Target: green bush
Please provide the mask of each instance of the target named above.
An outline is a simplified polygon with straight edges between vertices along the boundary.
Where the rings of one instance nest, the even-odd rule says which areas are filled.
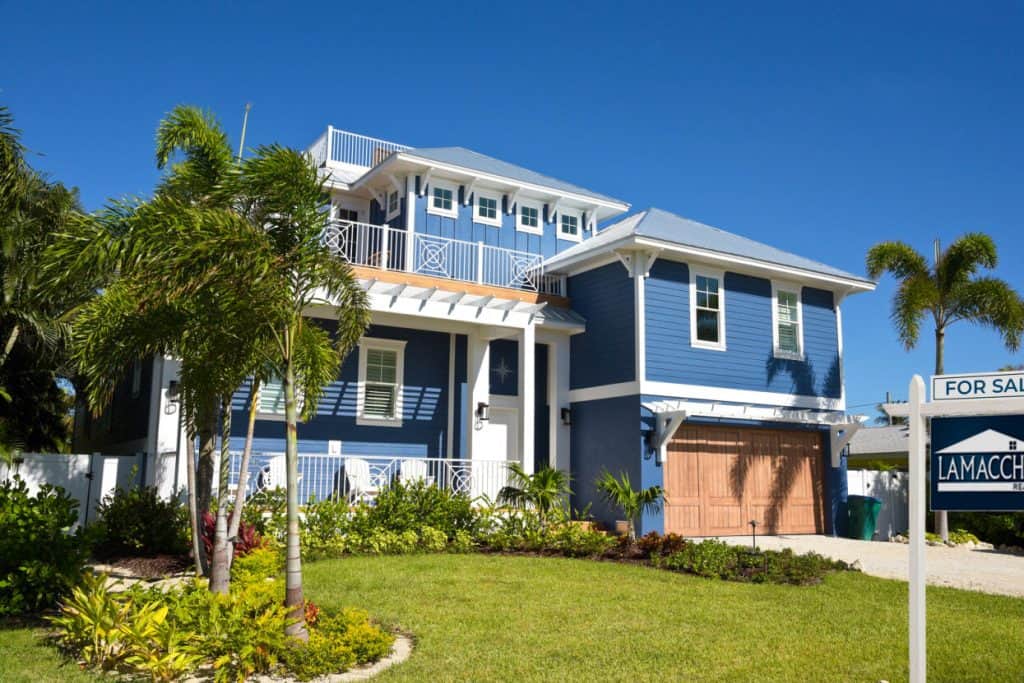
[[[152,556],[162,554],[180,554],[187,552],[189,535],[187,512],[176,496],[165,500],[155,487],[136,487],[129,489],[118,487],[112,494],[108,494],[98,505],[99,519],[92,530],[94,554],[101,557],[124,555]]]
[[[982,541],[997,545],[1024,547],[1024,512],[1000,513],[972,512],[955,512],[949,514],[949,523],[951,527],[963,530],[972,534]]]
[[[247,571],[236,580],[229,595],[212,594],[198,581],[164,593],[157,589],[132,588],[120,593],[107,592],[105,576],[92,577],[83,581],[62,606],[60,615],[50,618],[57,643],[87,667],[157,680],[172,680],[187,675],[203,664],[211,667],[215,682],[239,681],[255,674],[286,675],[304,679],[345,670],[350,666],[376,660],[388,653],[394,638],[371,623],[366,612],[348,609],[332,615],[313,609],[317,616],[309,621],[310,640],[306,645],[286,636],[287,610],[283,603],[284,585],[282,580],[267,581],[259,567],[269,565],[263,549],[238,560]]]
[[[352,518],[353,531],[365,532],[361,524],[369,525],[370,529],[381,529],[402,533],[410,530],[418,531],[424,527],[431,527],[441,531],[451,540],[459,530],[474,532],[479,524],[479,516],[473,509],[472,502],[468,495],[456,493],[422,481],[416,481],[409,483],[397,482],[381,490],[371,507],[367,507],[365,516],[356,516]]]
[[[85,543],[80,532],[71,533],[71,527],[76,523],[78,503],[59,488],[44,485],[36,495],[30,495],[26,483],[17,476],[0,484],[0,616],[31,612],[50,607],[71,589],[81,575],[86,557]]]
[[[655,556],[651,559],[656,566],[666,569],[694,574],[699,576],[744,582],[807,585],[817,583],[829,572],[850,569],[846,563],[825,558],[815,553],[798,555],[788,548],[781,551],[752,550],[744,546],[734,546],[718,540],[710,539],[697,543],[686,543],[680,551],[665,556]]]
[[[580,525],[567,523],[553,529],[543,543],[545,549],[570,557],[587,557],[600,556],[615,544],[616,540],[603,532],[587,529]]]
[[[442,552],[447,548],[448,542],[448,538],[444,532],[429,526],[423,526],[418,533],[418,546],[420,550],[427,552]]]
[[[278,487],[273,489],[261,490],[248,498],[243,508],[242,515],[242,521],[251,526],[262,536],[283,545],[285,543],[287,528],[287,520],[286,516],[287,498],[285,489]]]
[[[231,566],[231,577],[232,581],[242,585],[251,584],[271,578],[276,578],[281,572],[283,568],[283,559],[278,551],[269,547],[261,547],[253,550],[247,554],[234,559]]]

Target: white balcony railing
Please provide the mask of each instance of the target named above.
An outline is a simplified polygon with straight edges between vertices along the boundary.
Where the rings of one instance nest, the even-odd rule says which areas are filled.
[[[357,456],[300,453],[298,459],[300,502],[344,499],[351,502],[372,497],[377,492],[396,481],[416,479],[474,498],[486,497],[495,501],[500,490],[508,481],[509,462],[502,460],[467,460],[436,458]],[[230,461],[230,483],[233,490],[242,482],[247,496],[262,490],[285,486],[285,457],[283,453],[253,453],[246,473],[240,473],[241,453],[233,452]]]
[[[369,168],[375,166],[394,152],[408,150],[410,147],[396,143],[353,133],[330,127],[311,145],[308,151],[315,161],[317,166],[324,166],[329,162],[348,164]]]
[[[514,289],[559,295],[563,294],[562,277],[545,274],[542,255],[487,245],[482,242],[472,242],[407,231],[387,226],[345,221],[332,221],[325,232],[324,243],[335,253],[353,265],[415,273],[436,277]]]

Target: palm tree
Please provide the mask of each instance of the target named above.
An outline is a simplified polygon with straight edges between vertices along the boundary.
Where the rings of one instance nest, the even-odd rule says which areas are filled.
[[[901,341],[908,350],[917,345],[922,320],[930,316],[934,324],[935,346],[935,375],[944,373],[944,345],[946,332],[949,326],[959,321],[965,321],[990,327],[1000,334],[1007,349],[1014,352],[1019,348],[1024,322],[1024,303],[1016,291],[1004,280],[979,274],[979,270],[996,268],[998,260],[996,246],[990,237],[982,233],[968,233],[958,239],[943,251],[936,240],[934,259],[930,265],[926,257],[905,243],[897,241],[882,242],[869,249],[866,260],[869,277],[877,278],[888,271],[900,282],[894,297],[891,316]],[[949,538],[946,512],[935,512],[935,530],[945,539]]]
[[[543,467],[533,474],[527,474],[519,463],[511,463],[509,467],[512,483],[503,487],[498,493],[498,502],[519,509],[532,509],[536,511],[541,529],[545,529],[550,515],[553,511],[564,507],[567,497],[571,495],[569,475],[563,471],[548,467]]]
[[[617,480],[609,471],[604,470],[595,483],[596,488],[606,502],[622,511],[628,522],[628,536],[631,540],[636,538],[636,524],[643,513],[659,511],[663,492],[660,486],[654,485],[642,490],[633,490],[628,473],[622,472]]]

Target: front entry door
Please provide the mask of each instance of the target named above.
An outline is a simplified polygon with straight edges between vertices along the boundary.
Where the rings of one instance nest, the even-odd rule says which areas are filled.
[[[507,482],[507,472],[504,466],[494,461],[519,460],[518,443],[518,410],[514,408],[492,406],[490,408],[490,419],[482,425],[483,437],[480,442],[482,447],[472,455],[475,460],[488,461],[474,468],[473,485],[474,496],[486,495],[495,500],[498,492]]]

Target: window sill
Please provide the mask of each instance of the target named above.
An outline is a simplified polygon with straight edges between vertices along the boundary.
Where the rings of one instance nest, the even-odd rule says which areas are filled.
[[[526,233],[528,234],[543,235],[543,229],[542,225],[535,228],[518,224],[516,226],[516,231]]]
[[[556,237],[560,240],[569,242],[580,243],[582,240],[582,236],[578,234],[576,235],[565,234],[560,232]]]
[[[359,426],[382,427],[394,427],[398,428],[402,427],[403,420],[399,418],[375,418],[359,415],[356,419],[356,424]]]
[[[792,352],[776,349],[772,352],[775,359],[788,360],[802,362],[806,359],[803,354],[798,352]]]
[[[474,216],[473,221],[474,223],[488,226],[500,228],[502,225],[500,217],[495,219],[491,219],[483,218],[478,216]]]
[[[426,213],[443,217],[458,219],[458,209],[449,210],[451,211],[436,208],[428,205]]]
[[[723,352],[727,350],[725,343],[719,343],[709,342],[693,339],[691,341],[691,346],[694,348],[706,350],[721,351]]]

